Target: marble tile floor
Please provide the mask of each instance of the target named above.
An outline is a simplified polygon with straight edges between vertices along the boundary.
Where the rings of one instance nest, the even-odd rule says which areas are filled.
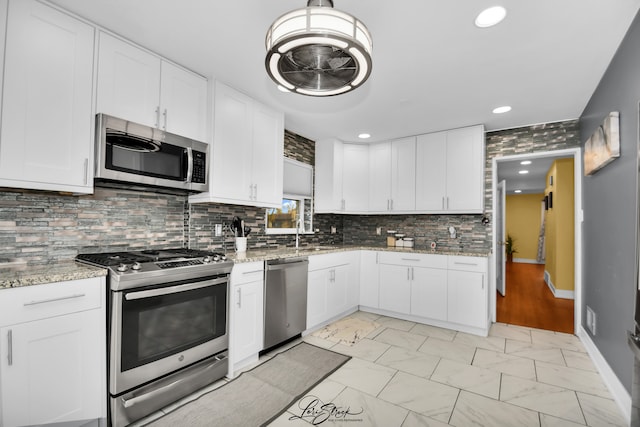
[[[487,338],[357,311],[350,316],[376,322],[380,326],[367,336],[351,346],[309,335],[301,339],[312,344],[350,355],[352,359],[309,392],[272,423],[270,427],[294,427],[314,425],[349,426],[395,426],[408,427],[429,426],[535,426],[539,427],[602,426],[627,426],[626,422],[578,338],[573,335],[498,323],[493,325]],[[153,424],[153,420],[226,382],[221,381],[135,424],[139,426]],[[280,348],[261,357],[260,364],[284,348]],[[329,405],[320,409],[322,403]]]

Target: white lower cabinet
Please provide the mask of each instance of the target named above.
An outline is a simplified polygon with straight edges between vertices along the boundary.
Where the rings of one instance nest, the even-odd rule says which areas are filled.
[[[315,255],[309,257],[309,266],[307,296],[307,330],[312,329],[325,324],[330,320],[358,306],[359,288],[358,272],[359,266],[358,252],[339,252],[330,254]]]
[[[488,296],[486,279],[487,275],[487,259],[478,257],[452,257],[449,260],[447,310],[448,308],[448,321],[458,324],[483,329],[488,328]]]
[[[230,361],[229,376],[233,378],[234,372],[258,358],[258,353],[263,349],[264,323],[264,262],[252,262],[237,264],[233,267],[231,278],[230,315],[230,344],[229,357]]]
[[[5,427],[61,423],[66,424],[84,424],[106,418],[106,369],[105,278],[93,278],[74,281],[1,290],[2,300],[0,304],[0,375],[2,379],[0,389],[1,425]]]
[[[375,308],[379,308],[379,276],[378,253],[374,251],[365,251],[360,252],[360,278],[359,301],[360,306]]]
[[[365,264],[366,257],[362,257],[361,289],[360,304],[362,309],[375,311],[391,316],[395,315],[410,320],[481,335],[488,334],[489,322],[487,281],[488,263],[487,257],[454,256],[405,252],[384,252],[377,252],[378,287],[377,292],[366,272],[373,264],[373,255],[369,254],[369,261]]]
[[[381,264],[379,267],[379,308],[405,314],[409,314],[411,305],[411,288],[410,271],[411,267],[394,265]]]
[[[411,314],[434,319],[446,321],[448,312],[447,307],[448,290],[447,289],[447,270],[441,269],[412,267],[411,296]]]

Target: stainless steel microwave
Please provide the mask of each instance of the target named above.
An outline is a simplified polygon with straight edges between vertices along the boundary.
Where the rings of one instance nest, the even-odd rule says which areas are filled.
[[[96,183],[116,183],[127,186],[149,186],[176,189],[188,192],[208,192],[208,153],[209,149],[207,144],[157,129],[104,114],[98,114],[96,128],[96,158],[95,173]]]

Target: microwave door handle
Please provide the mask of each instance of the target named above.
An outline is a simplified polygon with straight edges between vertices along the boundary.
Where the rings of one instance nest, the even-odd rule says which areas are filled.
[[[187,169],[187,174],[185,182],[189,183],[190,182],[192,181],[193,169],[193,154],[191,146],[190,148],[186,148],[187,156],[187,164],[188,162]]]

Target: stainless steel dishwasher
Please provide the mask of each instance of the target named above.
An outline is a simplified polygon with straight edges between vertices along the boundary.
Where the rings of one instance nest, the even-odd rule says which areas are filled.
[[[264,348],[269,349],[299,334],[306,329],[307,301],[307,286],[308,258],[296,257],[266,261],[266,271],[264,309]]]

